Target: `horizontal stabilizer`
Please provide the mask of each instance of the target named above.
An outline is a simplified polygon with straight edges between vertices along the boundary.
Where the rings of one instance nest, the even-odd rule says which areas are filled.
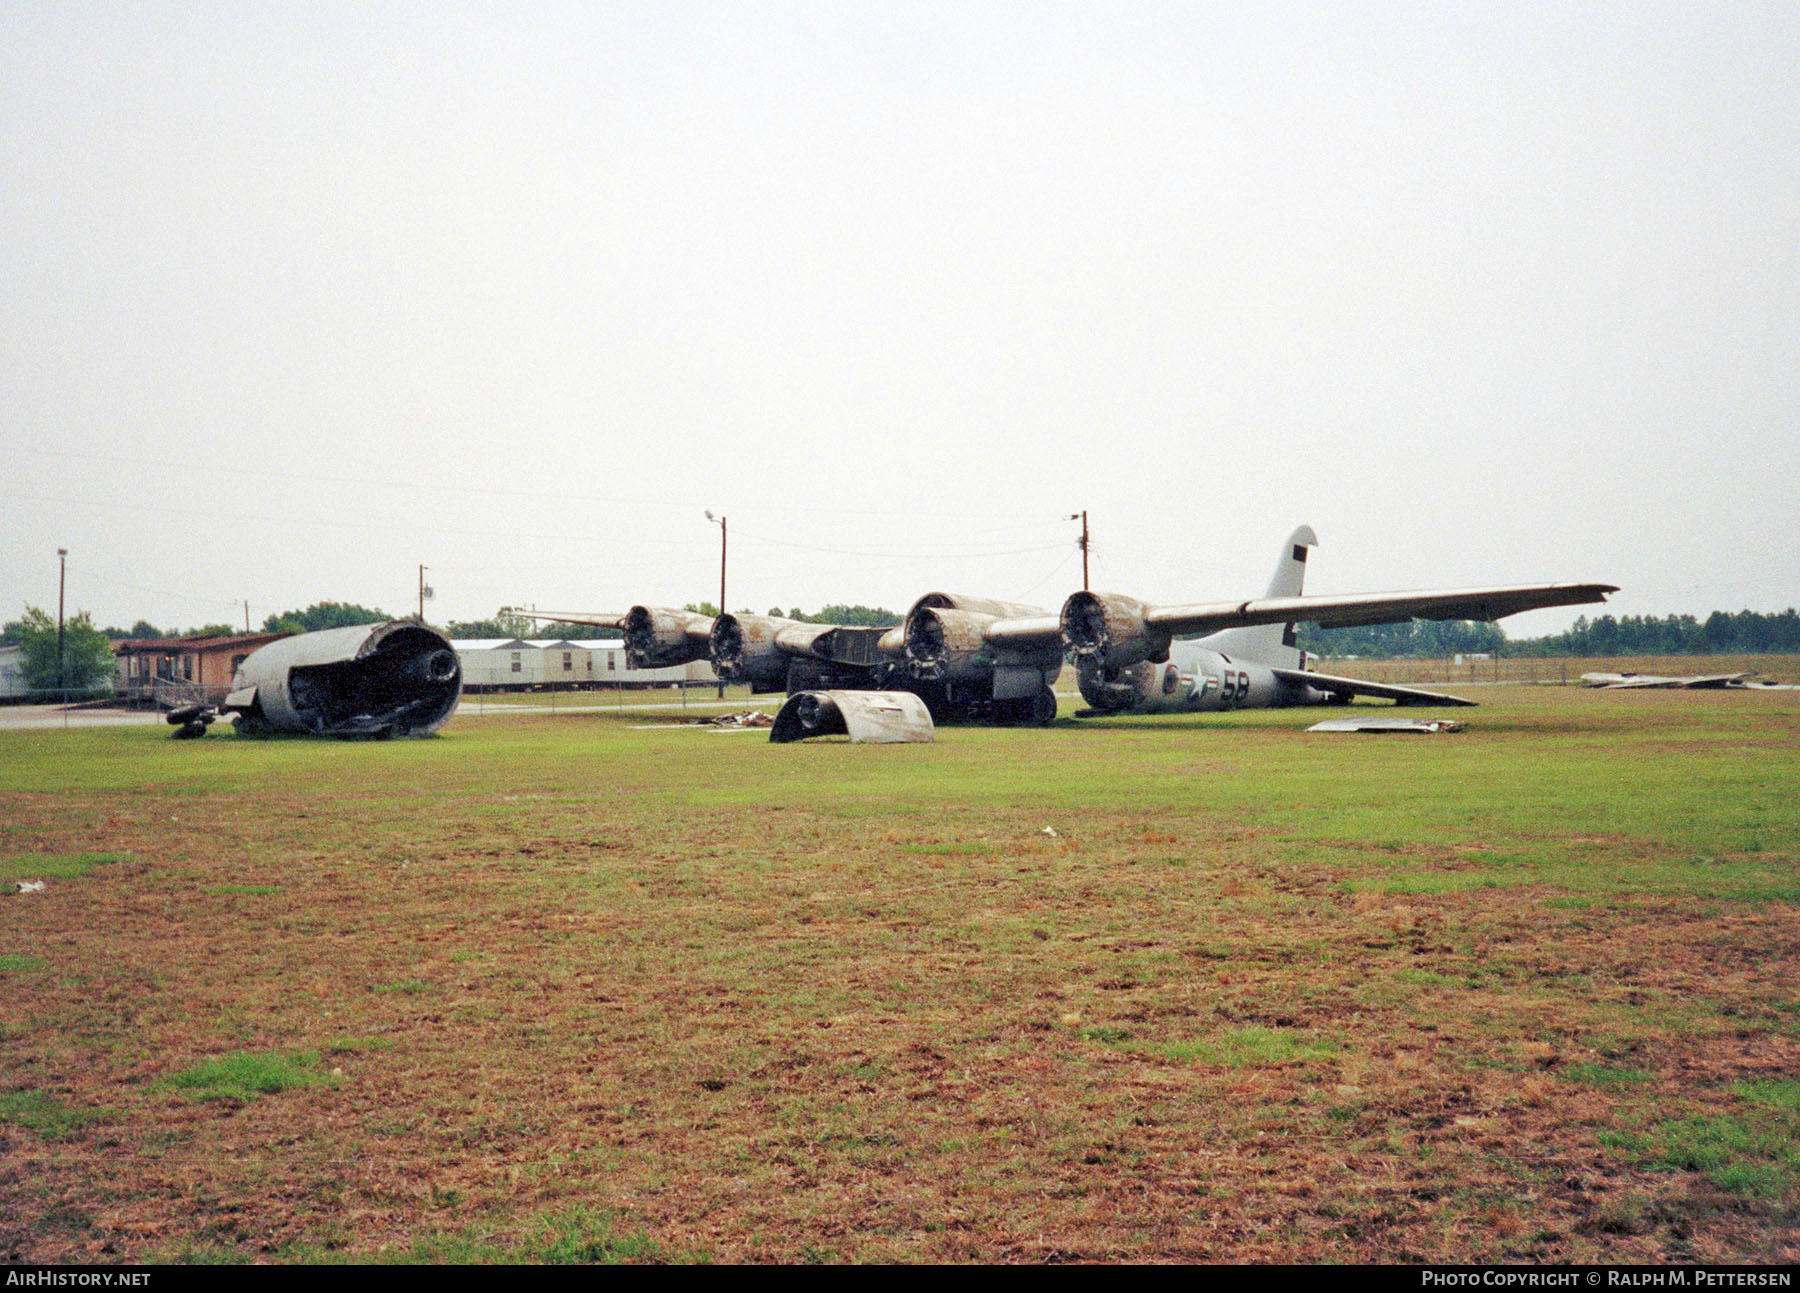
[[[1276,668],[1272,672],[1285,683],[1304,685],[1325,693],[1350,698],[1361,696],[1390,699],[1401,705],[1428,705],[1475,706],[1476,702],[1452,695],[1419,689],[1334,676],[1310,671]]]

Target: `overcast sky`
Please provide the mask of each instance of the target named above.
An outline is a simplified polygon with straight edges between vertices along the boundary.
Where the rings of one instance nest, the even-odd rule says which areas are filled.
[[[425,563],[437,621],[486,617],[502,604],[598,609],[717,598],[720,532],[703,511],[729,516],[732,607],[861,602],[900,609],[933,588],[1054,606],[1082,581],[1073,512],[1090,513],[1094,587],[1170,602],[1256,595],[1295,524],[1319,531],[1309,591],[1340,592],[1550,580],[1613,581],[1618,614],[1780,609],[1800,601],[1800,6],[1771,4],[614,4],[82,4],[5,0],[0,33],[0,618],[56,602],[57,547],[69,548],[69,603],[103,624],[236,622],[330,598],[410,612]],[[1571,610],[1510,619],[1514,636],[1564,627]]]

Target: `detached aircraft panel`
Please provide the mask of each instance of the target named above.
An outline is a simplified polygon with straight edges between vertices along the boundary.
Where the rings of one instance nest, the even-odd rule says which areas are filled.
[[[792,696],[777,715],[770,736],[771,743],[787,743],[816,736],[847,735],[853,743],[896,743],[933,741],[935,733],[930,714],[921,697],[909,692],[883,691],[831,690],[799,692]]]
[[[1598,672],[1582,674],[1581,681],[1584,686],[1611,689],[1712,689],[1743,688],[1754,675],[1750,672],[1722,675],[1676,676],[1661,676],[1632,673],[1614,673]]]

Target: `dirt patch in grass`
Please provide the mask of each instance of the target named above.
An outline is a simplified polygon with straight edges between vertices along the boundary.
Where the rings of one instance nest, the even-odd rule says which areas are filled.
[[[16,1259],[577,1260],[1795,1260],[1795,1195],[1778,1143],[1800,1054],[1800,912],[1738,873],[1690,864],[1759,831],[1758,868],[1796,865],[1790,716],[1726,725],[1713,705],[1666,710],[1665,721],[1710,751],[1676,768],[1633,764],[1630,745],[1597,741],[1581,692],[1492,703],[1457,745],[1331,748],[1302,736],[1303,716],[1034,732],[948,730],[935,746],[822,750],[629,731],[611,720],[489,718],[421,744],[214,743],[202,789],[185,784],[194,747],[132,732],[43,736],[56,757],[6,745],[0,791],[21,854],[103,850],[126,859],[0,909],[0,948],[45,965],[4,978],[0,1090],[54,1093],[50,1110],[107,1110],[106,1121],[0,1120],[0,1249]],[[1412,874],[1507,883],[1384,886]]]

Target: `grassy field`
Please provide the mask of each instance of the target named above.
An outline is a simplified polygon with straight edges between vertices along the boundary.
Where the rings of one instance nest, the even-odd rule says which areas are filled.
[[[1800,693],[1607,693],[1513,686],[1484,691],[1464,733],[1427,739],[1305,735],[1316,711],[1061,723],[1048,730],[944,729],[933,746],[770,745],[759,734],[632,730],[644,716],[569,713],[457,719],[433,740],[393,743],[169,739],[156,728],[0,734],[0,880],[45,880],[44,890],[0,898],[0,1259],[17,1260],[1741,1260],[1800,1259]]]
[[[1738,654],[1702,656],[1650,655],[1573,658],[1504,657],[1488,660],[1466,660],[1460,665],[1449,659],[1407,659],[1373,660],[1321,657],[1316,665],[1321,671],[1373,681],[1417,683],[1421,685],[1495,682],[1578,685],[1581,675],[1588,672],[1635,673],[1669,676],[1688,676],[1751,672],[1762,682],[1800,683],[1800,657],[1790,654]]]

